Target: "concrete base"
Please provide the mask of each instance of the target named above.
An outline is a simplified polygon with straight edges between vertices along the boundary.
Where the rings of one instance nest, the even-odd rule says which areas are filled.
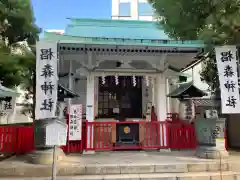
[[[26,155],[26,158],[29,163],[36,164],[49,165],[53,163],[53,149],[49,149],[45,150],[37,150],[33,152]],[[62,161],[65,159],[65,153],[63,152],[61,148],[57,147],[56,150],[56,156],[57,162]]]
[[[201,146],[199,147],[198,147],[195,153],[195,157],[196,156],[200,158],[211,159],[224,159],[229,157],[229,155],[227,151],[222,149],[218,149],[215,147],[211,147]]]
[[[171,152],[171,149],[169,148],[167,149],[159,149],[159,152]]]
[[[95,154],[95,151],[83,151],[83,154],[86,154],[84,155],[89,154]]]

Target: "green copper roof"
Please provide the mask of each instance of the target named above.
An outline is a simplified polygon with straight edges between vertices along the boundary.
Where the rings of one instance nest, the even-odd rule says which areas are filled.
[[[180,84],[179,87],[178,87],[166,96],[173,98],[192,97],[200,97],[205,96],[208,94],[206,93],[195,86],[194,87],[193,82],[188,82],[186,83]]]
[[[75,36],[65,35],[67,34],[62,35],[50,32],[45,32],[44,35],[44,39],[56,41],[61,41],[66,43],[66,42],[70,43],[70,41],[77,43],[88,44],[93,44],[112,45],[128,45],[157,46],[171,47],[176,48],[174,47],[199,48],[203,48],[204,46],[205,45],[200,42],[184,41],[163,40],[152,40],[132,39],[108,38],[94,37],[96,38],[90,37],[85,37]]]
[[[156,23],[145,21],[134,21],[112,20],[95,20],[87,19],[89,20],[81,19],[71,19],[71,24],[68,25],[65,31],[65,34],[74,36],[89,37],[115,38],[134,39],[154,39],[169,40],[169,38],[164,32],[164,31],[157,26]]]
[[[21,95],[17,92],[11,89],[5,87],[0,84],[0,97],[9,97],[18,96]]]
[[[65,40],[71,40],[86,44],[98,44],[121,45],[136,45],[155,46],[178,47],[191,47],[200,48],[204,47],[203,41],[178,41],[170,40],[168,36],[164,32],[157,23],[148,21],[137,21],[129,20],[131,21],[121,20],[113,20],[91,19],[78,19],[70,18],[70,22],[66,27],[64,35],[54,33],[46,32],[44,34],[44,38],[50,40],[54,40],[58,41]]]

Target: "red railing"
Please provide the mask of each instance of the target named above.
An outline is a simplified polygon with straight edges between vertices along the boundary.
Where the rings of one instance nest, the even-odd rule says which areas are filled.
[[[85,143],[86,129],[85,131],[86,127],[86,125],[85,121],[82,125],[82,138],[81,140],[71,141],[69,140],[68,135],[68,131],[67,134],[67,141],[66,145],[61,147],[65,153],[77,153],[81,152],[79,153],[83,152],[83,151],[85,147]]]
[[[195,130],[194,126],[190,124],[176,123],[171,123],[167,121],[163,122],[155,121],[157,122],[128,122],[90,122],[86,121],[86,125],[85,122],[82,127],[82,140],[76,141],[69,141],[68,139],[66,146],[61,147],[65,153],[80,153],[84,150],[106,150],[129,149],[169,149],[167,148],[176,149],[193,149],[197,147]],[[6,153],[21,154],[30,152],[35,149],[34,144],[34,129],[33,125],[27,126],[15,125],[10,126],[0,126],[0,153]],[[122,130],[126,133],[131,133],[126,131],[131,131],[135,128],[130,127],[130,129],[126,128],[131,124],[136,124],[135,130],[136,132],[132,134],[138,135],[135,138],[136,142],[131,144],[119,144],[119,137],[117,137],[118,126],[122,126]]]
[[[186,124],[178,123],[168,123],[169,131],[168,137],[169,139],[169,145],[171,149],[195,149],[197,146],[197,140],[196,133],[194,125],[185,123]]]
[[[26,153],[30,152],[34,150],[34,130],[33,126],[0,126],[0,152],[3,153],[8,153],[19,154]]]
[[[193,125],[180,126],[176,126],[171,124],[167,122],[142,122],[144,121],[138,122],[90,122],[86,121],[86,134],[85,138],[86,144],[85,150],[106,150],[129,149],[166,149],[170,148],[179,149],[189,149],[196,148],[196,139],[195,130]],[[117,137],[117,133],[116,132],[120,129],[127,132],[122,132],[130,135],[133,141],[129,144],[126,142],[121,144],[121,137]],[[131,134],[132,133],[128,132],[135,128],[128,126],[131,124],[136,124],[135,133]],[[138,137],[132,137],[136,135]]]

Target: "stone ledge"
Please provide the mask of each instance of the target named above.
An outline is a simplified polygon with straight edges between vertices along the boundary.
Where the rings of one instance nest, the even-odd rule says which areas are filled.
[[[53,162],[53,149],[49,149],[47,150],[35,151],[31,153],[30,153],[25,156],[27,161],[30,163],[34,164],[47,165],[51,165]],[[56,161],[59,162],[64,160],[65,158],[65,154],[62,150],[62,149],[58,147],[57,149],[56,147]]]
[[[220,150],[216,148],[212,147],[198,147],[195,153],[196,156],[200,158],[209,159],[225,159],[229,157],[229,153],[225,150]]]
[[[215,173],[209,172],[201,173],[197,172],[199,173],[163,173],[143,174],[127,174],[107,175],[92,175],[72,176],[58,176],[57,179],[60,180],[167,180],[217,180],[221,179],[222,175],[222,179],[227,180],[239,180],[240,178],[240,174],[239,174],[232,172],[224,172],[223,171],[221,175],[220,174],[219,172],[213,172]],[[24,178],[24,180],[51,180],[51,178],[49,177],[42,177],[38,178],[36,177],[32,177],[30,178]],[[0,178],[0,180],[20,180],[23,178],[11,178],[7,177],[9,178]]]
[[[107,164],[85,165],[69,163],[57,163],[57,174],[60,176],[88,175],[95,175],[118,174],[140,174],[147,173],[145,174],[156,173],[183,173],[206,172],[218,172],[220,169],[220,164],[216,162],[209,163],[192,163],[182,164],[184,163],[178,164],[154,164],[156,165],[150,164],[121,164],[123,165],[113,164],[111,165]],[[9,176],[11,177],[15,176],[24,177],[46,177],[51,175],[51,165],[35,165],[24,163],[15,163],[11,165],[6,163],[5,166],[0,167],[0,177],[5,177]],[[238,164],[230,165],[227,163],[223,163],[221,167],[223,172],[224,171],[234,170],[232,169],[239,167]]]

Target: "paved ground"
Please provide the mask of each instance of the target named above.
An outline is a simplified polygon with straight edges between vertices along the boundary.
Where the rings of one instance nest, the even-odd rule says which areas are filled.
[[[196,162],[216,161],[220,161],[218,160],[217,160],[200,159],[194,156],[195,151],[182,151],[160,152],[156,152],[135,151],[137,152],[131,151],[123,151],[125,152],[119,151],[121,152],[103,152],[92,154],[87,154],[81,155],[73,154],[69,155],[66,161],[68,162],[77,163],[82,162],[80,163],[89,164],[124,164],[128,163],[145,164],[159,164],[174,163],[179,162],[177,163]],[[231,152],[231,157],[227,160],[230,161],[240,160],[240,153],[236,152]]]
[[[120,169],[122,174],[122,170],[129,169],[133,171],[134,169],[140,173],[144,173],[143,169],[150,172],[151,168],[155,170],[158,168],[169,171],[168,169],[174,169],[178,170],[178,167],[186,166],[188,170],[194,168],[201,169],[196,171],[194,175],[199,174],[196,172],[206,171],[207,174],[213,171],[208,171],[205,167],[211,167],[216,170],[219,166],[212,166],[206,164],[221,164],[219,159],[215,160],[199,159],[194,156],[195,151],[179,151],[165,152],[125,151],[120,151],[118,152],[100,152],[93,154],[72,154],[66,157],[65,161],[57,165],[58,169],[60,173],[59,176],[67,174],[80,174],[85,175],[86,171],[87,172],[86,176],[89,176],[89,174],[93,174],[91,177],[95,174],[91,171],[98,172],[104,172],[107,170],[106,172]],[[13,157],[11,158],[0,162],[0,173],[1,177],[9,177],[12,173],[16,177],[23,177],[24,175],[28,175],[25,177],[32,177],[39,173],[45,177],[49,177],[51,173],[51,165],[35,165],[27,163],[24,159],[24,157]],[[232,170],[235,172],[239,172],[240,152],[230,152],[231,156],[226,160],[221,160],[222,163],[224,163],[222,167],[225,167],[224,164],[228,166],[229,162],[237,163],[237,170]],[[78,180],[86,180],[85,176],[83,176]],[[205,174],[203,178],[207,177],[211,175]],[[161,174],[155,174],[155,176],[160,176]],[[115,176],[120,176],[120,174],[116,174]],[[35,180],[40,180],[40,178]]]
[[[164,152],[160,152],[130,151],[122,151],[116,152],[98,152],[94,154],[71,154],[67,156],[63,164],[79,164],[83,165],[108,164],[110,165],[115,164],[121,165],[126,164],[162,164],[183,163],[201,163],[215,161],[219,162],[219,159],[216,160],[200,159],[194,156],[195,151],[178,151]],[[4,165],[4,167],[11,166],[34,166],[26,162],[24,157],[13,157],[6,160],[0,162],[0,167]],[[240,162],[240,152],[231,152],[228,161],[236,161]],[[41,166],[40,164],[36,166]],[[224,161],[226,160],[221,160]]]

